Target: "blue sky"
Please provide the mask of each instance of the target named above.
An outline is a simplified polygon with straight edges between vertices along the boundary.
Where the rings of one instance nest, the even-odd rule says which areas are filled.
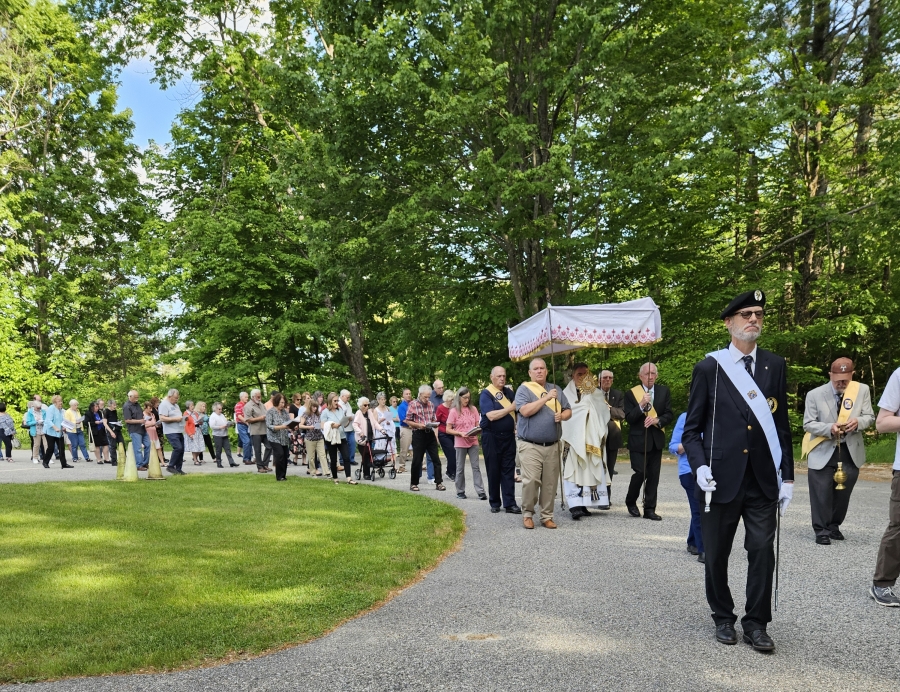
[[[151,63],[147,60],[135,60],[128,64],[119,77],[120,81],[118,107],[120,111],[128,108],[132,109],[135,126],[134,141],[142,149],[147,147],[150,139],[163,146],[170,141],[169,131],[172,123],[179,111],[192,105],[197,95],[195,89],[188,78],[166,91],[161,90],[158,84],[152,82],[153,72]]]

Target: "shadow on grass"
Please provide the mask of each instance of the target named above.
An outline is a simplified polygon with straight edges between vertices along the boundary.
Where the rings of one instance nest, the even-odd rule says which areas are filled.
[[[460,510],[428,499],[369,486],[340,486],[300,477],[281,484],[250,475],[196,476],[159,483],[74,482],[0,486],[0,681],[7,682],[187,666],[239,654],[252,654],[317,637],[411,581],[457,542],[465,527]]]

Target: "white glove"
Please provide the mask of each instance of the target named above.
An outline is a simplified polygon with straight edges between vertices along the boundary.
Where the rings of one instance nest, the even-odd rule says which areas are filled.
[[[697,483],[700,489],[705,492],[713,492],[716,488],[716,483],[713,478],[710,467],[708,465],[704,465],[698,468],[696,476],[697,476]]]
[[[784,516],[788,507],[791,502],[793,493],[793,483],[783,482],[780,489],[779,496],[780,513],[782,517]]]

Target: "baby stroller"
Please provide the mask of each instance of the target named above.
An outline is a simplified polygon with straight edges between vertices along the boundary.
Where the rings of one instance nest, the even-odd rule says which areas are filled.
[[[370,480],[374,481],[376,477],[383,478],[387,469],[390,480],[395,479],[397,474],[395,464],[393,459],[394,455],[394,442],[392,438],[382,433],[377,435],[371,440],[367,440],[365,446],[368,452],[372,465]],[[355,469],[355,476],[358,481],[362,476],[362,468]]]

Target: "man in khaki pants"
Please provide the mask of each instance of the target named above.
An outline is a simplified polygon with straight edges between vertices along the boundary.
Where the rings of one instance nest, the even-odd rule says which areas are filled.
[[[529,365],[530,382],[523,383],[517,390],[514,403],[518,412],[517,429],[517,450],[523,477],[522,501],[523,523],[526,529],[534,529],[533,517],[535,506],[539,502],[541,509],[541,522],[545,528],[556,529],[557,525],[553,521],[554,504],[560,469],[560,422],[569,419],[572,414],[569,404],[561,389],[554,384],[547,384],[547,366],[541,358],[534,358]]]
[[[878,404],[880,409],[876,421],[876,429],[881,433],[898,433],[889,505],[889,524],[883,535],[877,556],[875,572],[869,594],[879,606],[900,607],[900,599],[894,589],[900,574],[900,367],[893,372]]]

